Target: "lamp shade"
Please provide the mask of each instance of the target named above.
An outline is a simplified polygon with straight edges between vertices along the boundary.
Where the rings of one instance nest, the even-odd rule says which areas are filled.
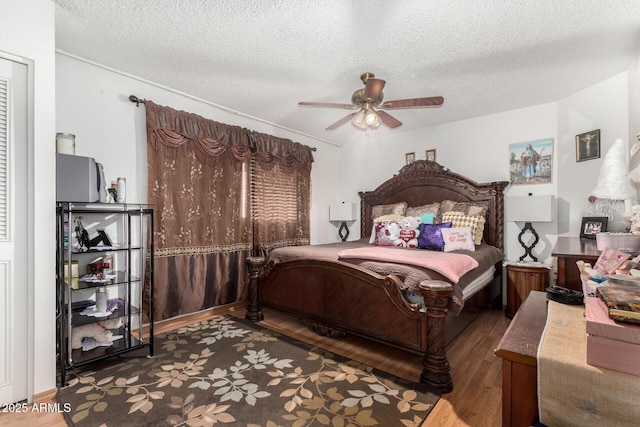
[[[507,221],[514,222],[520,221],[525,222],[551,222],[555,220],[556,214],[556,201],[554,195],[546,195],[542,196],[522,196],[508,197],[506,201],[506,217]]]
[[[355,203],[336,203],[330,205],[329,208],[330,221],[354,221],[356,218],[356,207]]]

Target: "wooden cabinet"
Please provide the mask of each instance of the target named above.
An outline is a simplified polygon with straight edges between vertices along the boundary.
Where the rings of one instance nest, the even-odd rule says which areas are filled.
[[[601,253],[597,249],[595,239],[583,239],[576,237],[558,237],[557,241],[552,251],[551,255],[557,258],[558,275],[556,285],[562,287],[582,291],[582,283],[580,279],[580,273],[575,262],[581,260],[593,266]]]
[[[517,264],[507,265],[507,303],[505,313],[507,317],[512,318],[515,314],[520,306],[525,300],[531,291],[545,291],[550,285],[550,270],[543,266]]]
[[[547,304],[546,293],[533,291],[527,298],[516,314],[502,338],[494,353],[503,360],[502,365],[502,425],[507,427],[530,426],[534,424],[538,417],[537,382],[537,354],[542,335],[546,322]]]

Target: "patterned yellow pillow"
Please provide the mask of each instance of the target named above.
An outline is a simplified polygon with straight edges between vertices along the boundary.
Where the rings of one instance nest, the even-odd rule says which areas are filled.
[[[475,245],[481,245],[486,219],[481,216],[466,215],[461,212],[445,212],[442,217],[442,222],[452,222],[452,227],[470,227],[472,235],[474,236],[474,241]]]

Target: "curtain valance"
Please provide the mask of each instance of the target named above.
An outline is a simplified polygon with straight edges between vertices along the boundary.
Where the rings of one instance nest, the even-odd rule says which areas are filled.
[[[255,151],[257,160],[263,162],[271,162],[277,159],[285,165],[289,167],[299,164],[303,168],[307,170],[311,170],[313,160],[312,148],[290,140],[256,132],[251,132],[250,136],[252,148]]]
[[[177,143],[176,135],[180,135],[186,139],[193,140],[214,141],[219,144],[225,145],[230,147],[243,146],[247,147],[251,145],[249,137],[250,131],[247,129],[210,120],[196,114],[175,110],[169,107],[161,106],[155,104],[151,101],[147,100],[145,103],[147,122],[147,129],[153,134],[170,136],[173,143]]]
[[[171,148],[177,148],[190,141],[194,143],[200,153],[210,156],[218,156],[230,149],[237,161],[244,161],[250,158],[252,152],[256,153],[256,160],[263,162],[270,162],[278,160],[288,167],[298,165],[307,170],[311,170],[313,159],[312,148],[291,140],[257,132],[236,126],[217,122],[200,116],[196,114],[176,110],[169,107],[161,106],[147,100],[145,104],[147,121],[147,131],[148,143],[157,149],[159,143]]]

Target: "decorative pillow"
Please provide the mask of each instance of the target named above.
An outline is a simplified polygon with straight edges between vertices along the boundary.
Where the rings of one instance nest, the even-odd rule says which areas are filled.
[[[444,200],[441,204],[441,208],[442,214],[453,211],[456,212],[461,212],[466,215],[479,216],[485,217],[488,210],[488,202],[457,202],[449,200]]]
[[[476,216],[466,215],[461,212],[448,212],[443,215],[442,221],[450,221],[453,223],[453,227],[470,227],[472,235],[474,236],[474,241],[475,245],[481,245],[486,219],[481,216]]]
[[[395,220],[390,220],[386,221],[381,221],[374,223],[374,228],[373,232],[374,240],[374,245],[379,246],[395,246],[397,241],[400,237],[400,226],[399,221]]]
[[[474,237],[472,234],[470,227],[457,227],[455,228],[443,228],[441,231],[444,243],[444,252],[449,252],[459,250],[475,251]]]
[[[404,217],[405,216],[405,212],[407,208],[407,203],[403,202],[398,203],[385,205],[377,205],[372,207],[372,218],[377,218],[383,216],[383,215],[394,214],[400,215]]]
[[[440,210],[440,203],[434,203],[430,204],[416,207],[408,207],[406,211],[406,216],[416,216],[418,217],[424,214],[432,213],[434,214],[434,218],[439,216]]]
[[[389,215],[385,215],[378,217],[375,218],[373,224],[372,231],[369,242],[370,244],[374,244],[375,240],[376,232],[376,223],[379,223],[385,221],[396,221],[398,222],[404,218],[404,216],[403,215],[393,214],[387,214]]]
[[[431,212],[433,213],[426,213],[416,216],[422,221],[419,223],[426,224],[433,224],[435,217],[435,213]]]
[[[420,232],[418,239],[418,248],[423,249],[427,249],[443,251],[444,247],[444,242],[441,230],[444,228],[451,228],[453,222],[445,222],[447,223],[431,224],[421,224],[419,228]]]

